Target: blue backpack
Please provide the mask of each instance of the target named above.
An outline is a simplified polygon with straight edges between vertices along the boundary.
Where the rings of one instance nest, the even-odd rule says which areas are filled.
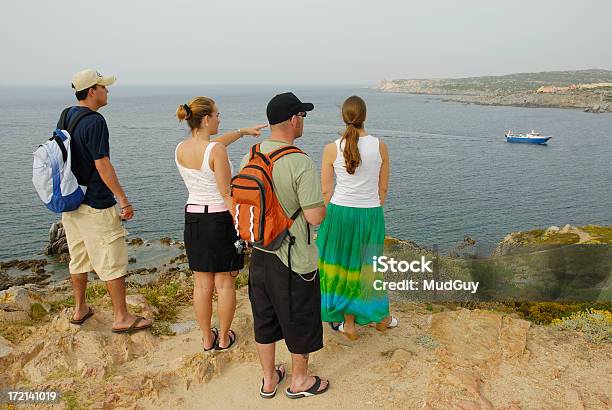
[[[56,128],[52,133],[52,137],[38,148],[34,153],[32,182],[40,198],[48,209],[56,213],[67,212],[77,209],[83,201],[87,187],[79,184],[71,168],[71,136],[80,120],[86,116],[99,114],[90,110],[82,110],[72,117],[67,125],[66,118],[71,106],[62,111]]]

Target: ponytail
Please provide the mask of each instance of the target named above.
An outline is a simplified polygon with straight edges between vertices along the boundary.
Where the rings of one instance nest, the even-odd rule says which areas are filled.
[[[364,100],[357,96],[351,96],[343,103],[342,110],[343,119],[346,125],[346,128],[342,135],[341,144],[344,142],[343,153],[346,169],[349,174],[354,175],[361,162],[361,158],[358,146],[359,136],[359,129],[362,129],[366,116],[366,106]]]
[[[358,143],[359,137],[358,130],[354,124],[348,123],[346,129],[342,135],[341,144],[341,148],[344,141],[343,153],[346,169],[349,174],[353,175],[355,172],[357,167],[361,164],[361,160],[360,153],[358,147]]]
[[[203,117],[207,115],[211,115],[215,108],[215,103],[211,98],[201,96],[203,97],[196,97],[190,100],[188,104],[182,104],[177,107],[176,116],[179,122],[186,121],[192,130],[200,128],[200,125]]]

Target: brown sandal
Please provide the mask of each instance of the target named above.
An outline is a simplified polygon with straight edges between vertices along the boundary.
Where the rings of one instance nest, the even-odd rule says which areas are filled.
[[[144,326],[137,327],[137,324],[141,322],[143,320],[145,320],[145,318],[141,316],[138,316],[134,321],[128,328],[117,329],[113,328],[112,331],[113,333],[124,334],[124,333],[131,334],[135,332],[149,328],[152,326],[152,323],[149,324]]]
[[[82,324],[88,319],[92,316],[93,316],[94,312],[92,308],[90,307],[88,307],[88,313],[81,318],[82,319],[76,320],[71,318],[70,323],[73,324],[80,325]]]

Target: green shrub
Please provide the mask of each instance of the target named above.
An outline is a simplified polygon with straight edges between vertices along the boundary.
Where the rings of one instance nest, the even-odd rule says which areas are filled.
[[[560,330],[573,330],[581,333],[590,341],[594,343],[612,343],[612,313],[607,310],[590,309],[589,311],[585,311],[574,313],[568,317],[561,319],[554,319],[550,325]]]

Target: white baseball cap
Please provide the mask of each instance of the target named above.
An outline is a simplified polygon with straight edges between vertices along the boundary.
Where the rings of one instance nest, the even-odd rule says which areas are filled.
[[[104,76],[97,71],[92,69],[85,69],[75,74],[72,78],[72,87],[78,92],[86,89],[95,85],[99,85],[110,86],[116,81],[116,77],[112,76]]]

